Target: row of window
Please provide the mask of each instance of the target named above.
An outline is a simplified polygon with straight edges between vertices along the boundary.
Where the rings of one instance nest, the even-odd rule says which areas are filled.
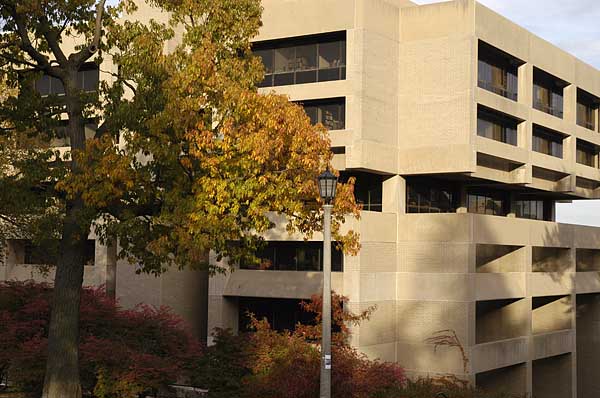
[[[265,70],[265,77],[258,87],[276,86],[320,82],[345,79],[346,69],[346,41],[345,32],[338,33],[272,41],[253,44],[253,53],[261,59]]]
[[[263,248],[256,253],[257,258],[260,260],[260,264],[240,264],[240,268],[245,269],[255,269],[289,271],[322,271],[323,247],[322,242],[286,241],[268,241]],[[337,248],[337,244],[332,243],[331,252],[331,261],[332,271],[337,272],[343,272],[343,256],[341,251]]]
[[[454,213],[460,204],[460,198],[458,186],[435,180],[424,180],[416,178],[407,179],[407,213]],[[504,192],[469,190],[466,195],[466,203],[467,211],[471,213],[504,216],[509,213],[511,203],[508,195]],[[540,220],[551,220],[550,210],[552,206],[546,207],[542,199],[518,198],[513,203],[513,210],[517,217]]]
[[[478,65],[478,86],[492,92],[515,101],[518,99],[518,69],[524,62],[480,40],[478,50],[479,54]],[[536,109],[560,118],[563,117],[564,102],[563,95],[564,89],[569,83],[534,66],[533,87],[533,97],[532,106]],[[577,88],[577,109],[576,120],[577,124],[591,130],[596,130],[598,110],[600,102],[599,98],[579,88]]]
[[[86,92],[93,92],[98,90],[99,78],[99,70],[97,65],[93,63],[84,64],[84,65],[78,73],[78,88]],[[37,92],[42,96],[55,95],[59,96],[65,94],[65,90],[63,84],[59,79],[45,75],[36,81],[35,86]]]
[[[14,256],[14,261],[16,264],[35,265],[48,265],[52,266],[57,264],[57,254],[55,250],[53,250],[53,245],[49,244],[45,245],[39,245],[34,243],[30,240],[22,239],[9,240],[9,247]],[[95,261],[95,240],[86,240],[84,263],[87,265],[94,265]]]
[[[467,195],[467,210],[471,213],[504,216],[508,214],[510,202],[502,193],[474,193]],[[544,211],[544,200],[516,200],[514,203],[514,212],[516,217],[537,220],[550,220],[550,217],[547,217]]]
[[[320,123],[329,130],[341,130],[345,128],[345,98],[332,98],[330,99],[303,101],[300,103],[301,105],[313,124]]]
[[[481,106],[478,108],[477,123],[477,135],[515,146],[518,146],[518,124],[521,122],[511,117]],[[541,153],[559,158],[563,158],[563,141],[565,136],[562,134],[538,125],[533,125],[532,138],[532,150]],[[600,149],[595,145],[582,140],[578,139],[576,143],[576,162],[587,166],[598,167],[598,155]]]

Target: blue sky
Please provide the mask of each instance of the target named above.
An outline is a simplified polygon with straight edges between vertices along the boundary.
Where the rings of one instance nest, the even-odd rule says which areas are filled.
[[[571,53],[586,62],[600,69],[600,0],[478,0],[483,4],[543,38]],[[557,204],[557,221],[561,222],[587,225],[600,226],[600,201],[576,201],[571,204]],[[419,4],[440,2],[438,0],[412,0]]]

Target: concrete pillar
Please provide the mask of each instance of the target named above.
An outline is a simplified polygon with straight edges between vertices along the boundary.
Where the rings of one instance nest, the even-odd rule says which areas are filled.
[[[116,268],[116,296],[123,307],[130,308],[141,303],[157,306],[168,306],[187,323],[193,333],[198,337],[205,340],[207,335],[208,291],[208,271],[199,271],[188,269],[180,270],[176,268],[170,269],[158,277],[146,274],[136,274],[136,270],[139,266],[130,264],[125,261],[119,261]]]
[[[583,398],[596,397],[600,396],[600,382],[598,382],[598,369],[600,369],[600,293],[577,295],[576,299],[577,305],[577,318],[576,339],[577,353],[576,357],[577,363],[577,394],[578,398]]]
[[[532,106],[533,96],[533,64],[529,63],[525,63],[518,68],[518,102],[525,105],[529,108]]]
[[[106,280],[105,282],[106,294],[113,299],[116,298],[116,283],[117,273],[116,269],[117,259],[117,250],[115,242],[109,242],[107,246],[105,246],[106,254]]]
[[[400,176],[396,175],[384,180],[382,188],[382,208],[383,212],[390,212],[400,214],[406,214],[406,180]]]
[[[575,124],[576,122],[577,92],[577,87],[573,84],[571,84],[563,89],[563,119],[567,122],[571,124]]]

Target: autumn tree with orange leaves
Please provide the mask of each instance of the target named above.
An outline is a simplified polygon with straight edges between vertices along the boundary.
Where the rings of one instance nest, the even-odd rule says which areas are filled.
[[[169,13],[168,23],[136,20],[136,5],[130,0],[124,0],[117,6],[106,6],[103,0],[3,0],[0,4],[0,77],[12,89],[0,108],[1,155],[5,166],[0,171],[0,239],[10,236],[16,230],[58,252],[48,344],[48,356],[43,397],[48,398],[77,398],[81,396],[78,359],[79,310],[86,238],[93,229],[101,241],[118,240],[120,257],[142,265],[142,271],[158,275],[172,266],[214,270],[206,260],[209,249],[233,262],[250,256],[261,243],[260,235],[274,226],[270,214],[286,214],[288,230],[311,234],[322,227],[315,178],[331,161],[328,136],[323,126],[313,126],[300,107],[275,94],[260,95],[254,87],[264,74],[259,60],[252,56],[250,41],[260,28],[260,0],[149,0],[150,5]],[[334,234],[348,252],[358,250],[357,236],[352,232],[341,235],[340,226],[346,213],[359,216],[350,185],[340,185],[335,205]],[[84,91],[78,82],[78,72],[91,62],[99,65],[103,79],[97,91]],[[64,95],[40,96],[34,85],[45,74],[64,86]],[[54,138],[68,138],[69,150],[61,153],[49,144]],[[98,125],[93,137],[86,137],[85,125],[91,119]]]

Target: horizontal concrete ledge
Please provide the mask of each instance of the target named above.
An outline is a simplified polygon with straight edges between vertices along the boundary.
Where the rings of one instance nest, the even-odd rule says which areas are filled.
[[[475,345],[471,350],[472,366],[472,373],[478,373],[526,362],[528,359],[528,337],[519,337],[512,339],[505,340]]]
[[[409,273],[399,272],[396,277],[396,294],[398,300],[448,301],[463,302],[472,300],[471,283],[473,274],[457,273]]]
[[[553,273],[539,272],[533,272],[528,274],[528,295],[534,297],[539,297],[557,295],[568,295],[574,291],[574,285],[575,273],[568,272],[564,273],[552,272]]]
[[[526,293],[526,274],[519,272],[510,272],[508,273],[481,273],[475,275],[476,300],[490,300],[525,297]]]
[[[467,213],[434,213],[412,214],[399,215],[398,242],[438,242],[525,246],[531,246],[565,248],[597,248],[600,241],[600,228],[585,226],[527,219]]]
[[[17,280],[18,281],[32,280],[38,283],[53,283],[55,275],[55,267],[44,267],[36,265],[24,264],[6,264],[0,266],[0,280],[7,281]],[[106,265],[100,264],[90,265],[84,267],[84,275],[83,286],[99,286],[106,283]]]
[[[551,332],[533,336],[533,360],[545,358],[572,352],[574,351],[575,343],[574,345],[575,337],[574,330],[564,330],[562,331]]]
[[[576,272],[576,279],[575,283],[576,287],[576,293],[580,294],[591,293],[596,293],[600,292],[600,272],[596,271],[589,272]]]
[[[341,232],[346,233],[350,230],[359,233],[361,242],[387,242],[396,243],[397,213],[384,212],[362,211],[360,219],[356,219],[352,216],[346,216],[344,223],[341,227]],[[263,234],[265,240],[289,240],[304,241],[304,236],[298,232],[291,234],[286,229],[288,221],[285,216],[272,212],[268,213],[270,221],[274,222],[274,227]],[[322,232],[315,232],[309,241],[322,241],[323,237]]]
[[[223,296],[259,297],[270,298],[284,298],[309,299],[312,295],[321,293],[322,287],[322,283],[323,277],[321,272],[285,271],[261,270],[234,270],[230,275],[224,290]],[[343,294],[343,274],[335,271],[332,275],[332,289],[337,292]]]

